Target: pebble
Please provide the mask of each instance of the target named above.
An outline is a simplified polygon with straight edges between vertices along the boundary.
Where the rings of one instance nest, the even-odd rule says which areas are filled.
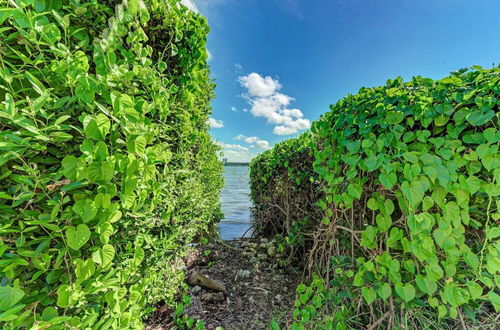
[[[250,270],[241,270],[240,273],[241,271],[240,275],[241,273],[241,277],[249,277],[251,273]]]
[[[267,254],[271,257],[274,257],[276,254],[276,248],[274,246],[270,246],[267,250]]]
[[[275,299],[279,302],[280,302],[284,299],[283,298],[281,294],[279,294],[275,296]]]
[[[201,287],[197,285],[192,288],[192,292],[195,293],[199,292],[201,289]]]
[[[261,238],[260,241],[262,243],[268,243],[268,239],[264,238]]]
[[[257,255],[258,259],[261,259],[259,260],[263,261],[267,260],[268,257],[267,254],[260,253]]]
[[[255,264],[259,262],[259,258],[258,258],[254,256],[250,259],[250,262],[253,264]]]

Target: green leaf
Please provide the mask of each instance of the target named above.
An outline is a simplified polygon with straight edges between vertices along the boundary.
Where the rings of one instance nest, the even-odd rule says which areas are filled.
[[[306,291],[305,290],[307,289],[307,286],[301,283],[301,284],[298,285],[296,289],[297,294],[298,293],[302,293]]]
[[[385,300],[391,296],[392,294],[392,290],[389,284],[387,283],[383,283],[382,285],[378,287],[377,292],[380,297],[384,300]]]
[[[362,295],[364,298],[367,304],[371,304],[376,298],[376,294],[375,290],[371,287],[368,287],[366,286],[362,288]]]
[[[377,214],[376,218],[376,222],[380,232],[382,233],[388,230],[392,225],[392,220],[390,216],[385,216],[381,214]]]
[[[414,299],[416,294],[415,289],[413,285],[409,283],[407,283],[404,285],[400,282],[395,285],[395,290],[398,295],[403,299],[403,301],[407,303]]]
[[[354,198],[358,199],[361,197],[362,191],[362,186],[359,184],[350,183],[348,186],[347,190],[348,194]]]
[[[429,295],[433,295],[435,291],[436,293],[437,287],[437,283],[426,278],[419,274],[419,275],[416,276],[415,281],[416,284],[419,289],[423,292]]]
[[[101,162],[95,161],[88,166],[88,177],[92,182],[99,183],[106,183],[112,180],[114,176],[114,170],[113,166],[110,162],[104,161]]]
[[[466,303],[469,299],[469,292],[459,287],[456,283],[452,282],[448,282],[445,286],[443,292],[443,299],[445,299],[448,303],[454,307],[457,307]]]
[[[378,178],[380,182],[385,188],[390,189],[395,186],[395,185],[397,182],[397,177],[395,173],[387,173],[381,172]]]
[[[92,78],[88,76],[83,76],[83,75],[78,78],[78,83],[76,88],[75,91],[76,96],[82,101],[89,104],[93,103],[95,96],[96,88],[96,84]]]
[[[416,152],[407,152],[403,154],[404,159],[411,163],[418,164],[418,155],[420,155]]]
[[[42,320],[45,321],[49,321],[57,317],[58,317],[58,313],[56,309],[53,307],[50,306],[45,308],[44,309],[42,312]]]
[[[115,254],[115,250],[113,246],[109,244],[105,244],[102,248],[92,254],[92,260],[103,267],[105,267],[109,265],[113,259]]]
[[[80,200],[76,202],[73,206],[73,210],[81,217],[84,222],[88,222],[93,219],[94,219],[97,214],[98,210],[94,201],[90,199],[85,199],[87,200]]]
[[[442,165],[438,165],[436,168],[437,172],[437,178],[442,186],[446,186],[448,183],[450,179],[450,175],[448,169]]]
[[[129,152],[133,153],[144,154],[146,145],[146,140],[144,136],[139,136],[127,143],[127,147],[129,151]]]
[[[493,291],[490,291],[487,295],[488,299],[492,304],[494,306],[495,312],[499,313],[500,311],[500,295],[499,295]]]
[[[483,293],[483,291],[480,285],[474,282],[470,281],[467,282],[467,287],[471,297],[471,299],[475,300],[481,297]]]
[[[66,229],[66,237],[68,246],[75,250],[79,250],[83,246],[85,245],[90,238],[91,234],[90,230],[87,225],[83,224],[79,224],[76,228],[72,226]]]
[[[61,39],[61,34],[59,30],[56,25],[57,24],[52,23],[44,25],[42,31],[43,31],[42,36],[45,41],[52,45],[53,45],[58,41]]]
[[[95,270],[95,266],[93,261],[92,259],[88,259],[84,261],[82,259],[78,258],[74,261],[76,267],[75,272],[77,277],[79,281],[83,281],[89,278],[93,275]]]
[[[67,284],[60,285],[57,291],[57,306],[64,308],[68,307],[70,304],[70,299],[71,295],[70,288]]]
[[[478,126],[483,125],[489,121],[495,116],[495,112],[493,110],[489,110],[485,111],[481,109],[470,112],[466,117],[466,119],[471,125],[476,126]]]
[[[7,286],[3,286],[5,287],[0,287],[0,311],[6,311],[10,309],[14,306],[25,296],[25,292],[21,289],[17,287]]]

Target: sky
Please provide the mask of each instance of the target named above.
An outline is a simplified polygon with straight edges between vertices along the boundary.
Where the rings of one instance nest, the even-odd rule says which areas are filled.
[[[295,137],[309,128],[312,122],[329,110],[329,106],[348,94],[356,93],[361,87],[383,86],[387,79],[402,76],[406,81],[417,75],[438,79],[448,75],[450,71],[474,65],[491,67],[500,62],[500,0],[182,0],[183,4],[205,16],[211,28],[208,38],[209,63],[212,77],[216,85],[212,116],[209,121],[213,138],[222,146],[224,157],[231,161],[247,161],[280,141]]]

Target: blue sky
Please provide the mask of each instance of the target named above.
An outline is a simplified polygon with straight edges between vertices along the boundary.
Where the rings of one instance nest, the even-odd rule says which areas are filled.
[[[296,136],[309,127],[310,123],[328,110],[330,105],[349,93],[355,93],[361,87],[380,86],[389,78],[401,76],[407,80],[416,74],[436,79],[446,76],[450,71],[474,65],[489,67],[500,60],[500,0],[234,0],[181,0],[186,4],[206,17],[211,28],[208,43],[212,76],[217,85],[213,108],[211,135],[223,146],[225,156],[234,161],[245,161],[282,140]]]

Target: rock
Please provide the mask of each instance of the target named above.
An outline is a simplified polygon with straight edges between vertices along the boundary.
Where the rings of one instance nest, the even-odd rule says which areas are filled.
[[[259,247],[262,249],[265,249],[263,250],[267,249],[268,245],[268,243],[260,243]]]
[[[253,296],[250,296],[248,299],[248,300],[250,304],[254,304],[255,302],[255,298],[254,300]]]
[[[282,295],[280,294],[279,294],[275,296],[276,301],[281,302],[283,299]]]
[[[272,246],[271,246],[267,249],[267,253],[270,257],[274,257],[276,254],[276,247]]]
[[[262,261],[266,261],[268,257],[267,254],[260,253],[257,255],[258,259],[260,259]]]
[[[221,302],[225,300],[224,293],[222,292],[216,292],[218,293],[210,292],[205,292],[200,295],[201,300],[208,302]]]
[[[268,243],[268,239],[266,238],[261,238],[260,241],[262,243]]]
[[[250,262],[253,264],[259,263],[259,258],[258,258],[254,256],[250,259]]]
[[[249,242],[248,241],[244,241],[241,243],[241,247],[244,248],[245,248],[249,246]]]
[[[197,285],[192,288],[192,292],[195,293],[199,292],[201,289],[201,287]]]
[[[255,254],[252,252],[248,251],[244,251],[242,254],[243,256],[249,258],[253,256]]]
[[[250,270],[240,270],[240,273],[241,277],[246,278],[244,277],[249,277],[251,273]]]

